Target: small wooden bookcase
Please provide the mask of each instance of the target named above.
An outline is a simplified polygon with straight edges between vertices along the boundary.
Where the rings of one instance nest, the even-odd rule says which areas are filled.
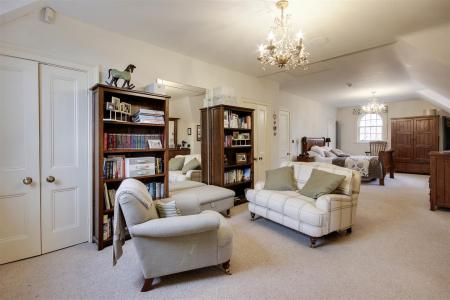
[[[131,176],[146,184],[159,186],[159,194],[163,197],[168,194],[168,132],[169,96],[156,94],[113,87],[102,84],[98,84],[91,88],[94,111],[94,142],[94,169],[93,238],[100,250],[112,244],[112,221],[114,214],[114,207],[111,203],[109,209],[105,198],[112,191],[116,190],[125,178],[125,174],[119,178],[110,175],[110,173],[105,174],[105,159],[114,157],[123,158],[146,158],[153,157],[160,167],[158,172],[153,175],[141,176]],[[130,115],[124,117],[120,120],[111,120],[109,111],[106,107],[107,103],[112,101],[112,97],[119,98],[121,102],[131,104],[131,114],[138,109],[156,110],[164,112],[164,124],[134,123]],[[156,149],[148,147],[147,139],[156,137],[160,137],[162,148]],[[109,234],[104,233],[108,230]]]
[[[241,107],[225,105],[219,105],[211,107],[201,109],[201,119],[202,141],[201,147],[202,165],[202,182],[231,189],[235,191],[240,200],[236,201],[235,205],[245,201],[245,189],[254,187],[254,126],[253,109]],[[246,178],[239,178],[241,173],[246,172],[250,172]],[[230,118],[238,119],[237,123]],[[237,178],[234,177],[236,173]]]

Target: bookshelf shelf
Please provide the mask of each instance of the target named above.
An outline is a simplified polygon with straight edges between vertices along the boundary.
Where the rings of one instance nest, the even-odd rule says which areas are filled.
[[[241,199],[245,199],[244,194],[246,188],[253,187],[254,179],[254,166],[253,157],[254,149],[253,145],[254,131],[253,109],[241,107],[224,105],[219,105],[201,109],[201,114],[202,142],[201,149],[202,155],[202,169],[209,171],[202,173],[202,182],[224,187],[235,191],[236,195]],[[235,206],[243,201],[235,202]],[[243,156],[244,161],[238,160]]]
[[[106,124],[116,125],[129,126],[148,127],[165,127],[165,125],[163,124],[158,124],[140,123],[123,121],[107,120],[103,120],[103,123]]]
[[[94,111],[94,186],[93,237],[99,251],[112,244],[112,221],[114,217],[114,199],[116,190],[124,179],[129,176],[145,183],[153,192],[157,191],[158,197],[168,195],[168,144],[168,114],[169,96],[112,87],[104,84],[99,84],[91,88]],[[106,109],[107,102],[112,102],[113,97],[131,105],[131,112],[139,111],[139,118],[144,118],[150,114],[150,110],[163,112],[163,116],[160,121],[164,120],[164,124],[135,123],[131,121],[131,116],[121,115],[124,121],[108,119],[112,113]],[[140,170],[147,170],[153,167],[158,174],[143,176],[133,176],[132,169],[124,170],[133,164],[142,164]],[[154,139],[160,139],[162,148],[146,148]],[[123,178],[105,178],[114,176]]]

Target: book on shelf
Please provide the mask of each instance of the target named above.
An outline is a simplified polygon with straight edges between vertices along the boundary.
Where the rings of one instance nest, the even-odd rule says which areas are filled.
[[[108,189],[107,185],[108,184],[104,183],[104,197],[105,209],[108,210],[113,209],[115,205],[115,198],[116,190],[114,189]]]
[[[234,113],[230,110],[224,110],[224,128],[232,128],[247,129],[251,129],[251,116],[244,116],[240,117],[238,114]]]
[[[224,184],[228,184],[237,183],[250,180],[251,178],[251,168],[247,168],[243,169],[236,169],[228,171],[224,173]]]
[[[108,133],[104,133],[104,146],[103,146],[105,150],[110,150],[133,149],[150,149],[148,140],[152,141],[159,140],[163,146],[164,142],[164,138],[163,134],[122,134]]]
[[[111,157],[106,157],[104,160],[104,166],[103,173],[105,179],[116,179],[137,177],[144,176],[149,176],[157,174],[164,174],[164,161],[162,157],[135,157],[113,156]]]
[[[111,207],[108,190],[107,188],[107,184],[105,182],[104,184],[104,205],[106,210],[112,209],[111,208]]]
[[[132,117],[132,121],[138,123],[144,123],[161,125],[165,124],[164,113],[164,111],[154,110],[139,108],[133,113]]]
[[[109,215],[104,215],[103,218],[103,240],[107,240],[112,237],[113,225],[113,218],[108,216]]]
[[[147,189],[149,193],[153,199],[158,199],[163,198],[167,195],[165,195],[164,183],[162,182],[152,182],[146,184],[147,188]]]

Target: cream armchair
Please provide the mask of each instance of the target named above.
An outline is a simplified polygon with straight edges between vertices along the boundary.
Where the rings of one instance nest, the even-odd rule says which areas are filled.
[[[226,273],[230,275],[230,260],[232,252],[232,240],[233,234],[230,226],[222,215],[214,211],[204,211],[200,213],[199,205],[189,201],[177,200],[177,208],[181,210],[182,216],[166,218],[157,218],[155,212],[149,213],[150,209],[156,210],[154,206],[147,208],[135,197],[142,191],[141,183],[136,180],[136,189],[141,189],[138,193],[129,190],[135,187],[126,184],[126,190],[119,188],[116,199],[119,203],[136,249],[145,281],[141,291],[151,290],[153,278],[199,268],[216,265],[222,265]]]

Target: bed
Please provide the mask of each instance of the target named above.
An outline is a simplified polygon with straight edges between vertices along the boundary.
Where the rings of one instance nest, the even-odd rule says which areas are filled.
[[[312,157],[315,161],[327,163],[349,168],[360,172],[363,181],[370,181],[378,179],[380,185],[384,185],[384,179],[388,171],[390,174],[390,178],[394,178],[393,150],[380,151],[377,156],[359,155],[361,156],[353,155],[347,155],[336,149],[332,149],[326,146],[325,138],[304,137],[301,139],[302,147],[302,155],[306,155]]]

